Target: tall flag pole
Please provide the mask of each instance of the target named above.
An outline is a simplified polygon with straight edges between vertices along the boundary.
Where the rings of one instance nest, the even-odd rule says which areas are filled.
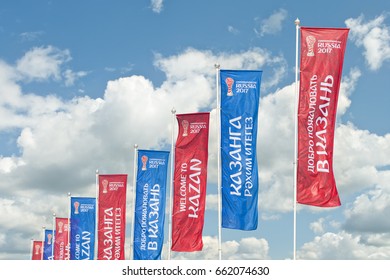
[[[130,240],[130,255],[129,259],[134,259],[134,253],[133,255],[134,247],[134,235],[135,225],[134,227],[135,221],[135,213],[136,209],[135,205],[136,189],[136,182],[137,166],[138,146],[136,143],[134,146],[134,151],[133,170],[133,181],[132,200],[132,206],[133,206],[131,214],[132,214],[132,224]]]
[[[295,20],[296,32],[296,45],[295,68],[295,98],[294,119],[295,123],[294,128],[295,126],[294,139],[294,159],[293,163],[294,167],[294,189],[293,212],[293,259],[296,260],[296,227],[297,219],[296,215],[297,209],[297,190],[296,186],[297,178],[297,138],[297,124],[298,120],[297,116],[298,100],[299,95],[298,78],[298,45],[299,35],[300,21],[298,18]]]
[[[344,57],[349,29],[345,28],[299,27],[300,20],[296,19],[297,32],[300,28],[300,64],[299,68],[300,78],[298,94],[297,72],[296,73],[296,89],[298,101],[296,107],[296,150],[295,159],[296,163],[294,175],[295,192],[294,211],[294,259],[296,259],[296,203],[320,207],[336,207],[341,205],[333,171],[333,152],[337,105]],[[296,42],[298,48],[298,34]],[[296,72],[298,67],[296,58]]]
[[[70,260],[71,244],[71,210],[71,194],[69,191],[67,195],[68,197],[68,242],[66,248],[67,253],[66,251],[67,256],[66,260]]]
[[[172,251],[185,252],[201,251],[203,247],[203,242],[202,238],[204,222],[204,218],[206,194],[207,176],[208,152],[209,122],[210,112],[203,113],[181,114],[176,115],[179,126],[179,130],[175,148],[174,189],[173,201],[172,230]]]
[[[220,160],[221,154],[220,137],[221,139],[220,130],[220,109],[221,111],[219,97],[220,93],[219,84],[220,65],[215,63],[216,76],[216,101],[217,105],[216,116],[217,141],[217,186],[218,208],[218,257],[220,261],[222,258],[222,220],[221,187],[221,165]]]
[[[258,169],[256,152],[257,140],[258,115],[260,96],[260,87],[262,72],[261,70],[220,70],[221,96],[221,150],[222,172],[222,228],[243,230],[247,231],[257,229],[258,223]]]
[[[164,227],[165,221],[167,176],[169,155],[169,151],[139,150],[137,158],[137,172],[136,195],[135,210],[134,241],[134,260],[160,260],[164,241]]]
[[[52,218],[53,226],[52,224],[53,231],[52,244],[53,242],[52,247],[52,253],[51,251],[52,256],[52,260],[55,260],[55,252],[56,236],[56,215],[55,213],[51,214],[53,215],[53,220]]]
[[[45,235],[45,226],[42,226],[42,249],[41,260],[42,260],[44,259],[43,254],[44,256],[44,251]]]
[[[95,179],[96,193],[95,198],[96,196],[96,206],[95,219],[96,223],[95,230],[95,246],[94,251],[95,249],[94,255],[94,259],[97,260],[98,258],[98,232],[99,214],[99,171],[97,168],[95,171]]]
[[[169,206],[169,223],[168,227],[169,231],[168,236],[168,255],[167,259],[170,260],[171,258],[171,253],[172,233],[172,226],[173,196],[174,176],[174,158],[175,160],[174,151],[174,139],[175,127],[176,111],[173,107],[171,111],[172,115],[172,122],[171,143],[171,150],[170,171],[170,185]]]
[[[321,207],[336,207],[341,205],[336,185],[333,169],[333,152],[337,105],[344,57],[349,29],[345,28],[333,28],[301,27],[300,86],[299,100],[297,117],[298,121],[297,184],[297,203]]]

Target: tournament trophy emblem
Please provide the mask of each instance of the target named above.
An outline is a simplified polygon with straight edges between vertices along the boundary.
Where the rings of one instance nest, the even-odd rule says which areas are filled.
[[[315,37],[313,36],[307,36],[306,39],[307,48],[308,48],[307,56],[314,56],[314,45],[316,41]]]
[[[148,157],[145,155],[144,154],[141,158],[142,164],[142,169],[143,171],[147,170],[146,163],[147,165]]]
[[[36,244],[35,247],[35,255],[37,255],[41,252],[40,251],[41,246],[38,244]]]
[[[58,221],[58,223],[59,231],[58,229],[59,233],[63,233],[63,229],[64,223],[60,221],[59,223]]]
[[[48,242],[46,243],[50,245],[52,241],[52,234],[48,233],[50,234],[47,234]]]
[[[74,202],[74,207],[75,209],[74,214],[79,214],[79,209],[80,203],[77,201]]]
[[[104,179],[102,182],[103,188],[103,193],[107,193],[107,188],[109,183],[108,180]]]
[[[189,122],[187,120],[183,120],[182,122],[183,132],[182,136],[188,136],[188,132]]]
[[[232,88],[234,83],[234,79],[230,77],[227,77],[225,80],[227,87],[228,87],[227,96],[233,96],[233,93]]]

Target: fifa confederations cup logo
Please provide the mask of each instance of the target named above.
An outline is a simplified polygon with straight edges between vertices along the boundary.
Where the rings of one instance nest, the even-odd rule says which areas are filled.
[[[307,36],[306,39],[307,48],[308,48],[307,56],[314,56],[314,45],[316,41],[316,38],[313,36]]]
[[[105,179],[102,181],[103,189],[103,193],[107,193],[107,188],[109,183],[107,179]]]
[[[75,201],[74,204],[73,203],[75,209],[74,214],[79,214],[79,209],[80,203],[77,201]]]
[[[228,96],[233,96],[233,93],[232,88],[234,83],[234,79],[230,77],[227,77],[225,80],[225,82],[228,88],[227,95]]]
[[[40,251],[41,246],[38,244],[36,244],[35,247],[35,255],[38,255]]]
[[[149,158],[145,155],[144,154],[141,158],[142,164],[142,169],[143,171],[147,170],[147,166],[146,166],[148,159]]]
[[[47,234],[47,238],[48,240],[47,244],[49,244],[49,246],[52,242],[52,234],[48,233],[50,234]]]
[[[189,122],[186,120],[184,120],[182,121],[183,133],[182,135],[183,137],[188,136],[188,132]]]
[[[59,233],[63,233],[63,229],[64,223],[60,221],[58,224],[59,229]]]

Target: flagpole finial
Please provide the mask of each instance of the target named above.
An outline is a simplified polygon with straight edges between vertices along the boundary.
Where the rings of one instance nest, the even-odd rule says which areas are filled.
[[[97,175],[99,172],[99,170],[97,168],[95,172]]]
[[[174,108],[173,107],[171,111],[173,115],[174,114],[176,113],[176,109]]]
[[[138,144],[135,144],[134,147],[136,150],[138,148]]]
[[[300,21],[298,17],[294,22],[295,24],[295,25],[299,26],[300,25]]]
[[[215,65],[214,63],[214,67],[217,69],[221,68],[220,67],[220,64],[216,63]]]
[[[69,198],[71,195],[71,193],[69,192],[67,194]]]
[[[57,216],[55,215],[57,214],[53,212],[53,217]]]

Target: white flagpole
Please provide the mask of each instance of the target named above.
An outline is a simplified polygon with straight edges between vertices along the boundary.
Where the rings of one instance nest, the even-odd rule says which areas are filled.
[[[95,236],[94,259],[97,260],[98,258],[97,253],[98,255],[98,237],[99,215],[99,192],[99,171],[100,170],[96,169],[95,176],[96,195],[95,208]]]
[[[168,238],[168,255],[167,259],[170,260],[171,258],[171,250],[172,230],[172,210],[173,204],[172,206],[173,201],[173,197],[174,171],[174,141],[175,121],[176,111],[174,107],[171,111],[172,115],[172,123],[171,144],[171,157],[170,184],[170,190],[169,203],[170,201],[169,210],[169,218],[168,231],[169,229]]]
[[[54,260],[55,239],[55,235],[56,223],[56,215],[57,214],[53,213],[53,229],[52,233],[53,231],[52,244],[52,257],[53,259],[51,260]]]
[[[34,259],[33,258],[34,250],[34,239],[31,238],[30,252],[31,254],[30,260]]]
[[[137,161],[138,153],[138,146],[136,143],[134,146],[134,156],[133,179],[133,186],[132,197],[133,195],[132,204],[133,206],[132,217],[131,235],[130,240],[130,255],[129,259],[131,260],[134,259],[134,253],[133,255],[134,247],[134,233],[135,225],[134,227],[135,219],[135,206],[136,186],[136,181],[137,167],[138,159]]]
[[[220,112],[219,89],[219,82],[220,66],[219,64],[215,64],[216,74],[216,98],[217,106],[216,114],[217,144],[217,174],[218,180],[217,178],[218,207],[218,252],[219,260],[223,259],[222,258],[222,241],[221,208],[221,176],[220,155],[221,157],[220,150]]]
[[[43,243],[42,244],[42,249],[41,260],[43,260],[44,251],[45,241],[45,226],[42,226],[42,237],[43,235],[42,239]]]
[[[68,192],[68,225],[68,238],[67,251],[67,260],[70,260],[70,256],[71,240],[70,241],[71,233],[71,200],[71,194],[72,193]]]
[[[296,30],[296,47],[295,70],[295,111],[294,109],[295,130],[294,134],[295,134],[294,160],[294,199],[293,203],[294,207],[293,213],[294,211],[294,227],[293,232],[294,230],[293,239],[293,259],[296,260],[296,235],[297,203],[297,164],[298,156],[297,158],[298,135],[297,137],[298,131],[297,124],[298,101],[299,94],[298,83],[298,43],[299,35],[300,21],[298,18],[295,20]]]

